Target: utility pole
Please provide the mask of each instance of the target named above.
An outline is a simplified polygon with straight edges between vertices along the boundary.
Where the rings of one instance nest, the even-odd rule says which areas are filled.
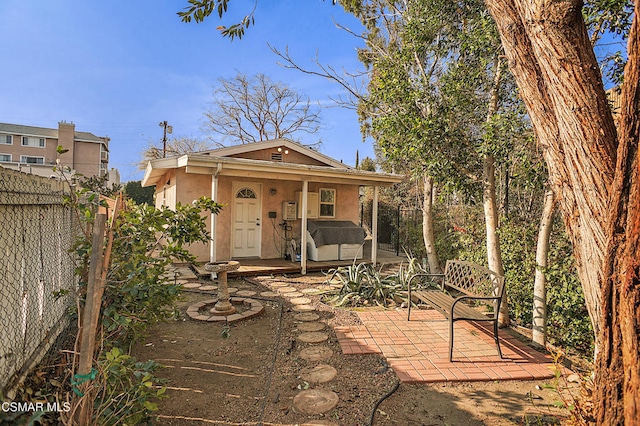
[[[159,123],[159,127],[163,127],[163,158],[167,157],[166,156],[166,151],[167,133],[170,134],[172,133],[172,126],[168,125],[168,121],[163,121]]]

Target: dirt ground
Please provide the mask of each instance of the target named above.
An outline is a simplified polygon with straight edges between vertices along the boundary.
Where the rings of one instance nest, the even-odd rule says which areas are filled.
[[[187,317],[186,310],[191,304],[212,298],[212,292],[188,291],[179,306],[180,318],[154,327],[145,342],[134,349],[134,355],[140,360],[153,359],[166,366],[157,373],[166,381],[169,398],[161,401],[157,424],[164,425],[312,425],[479,425],[556,424],[568,413],[553,406],[562,400],[555,390],[544,388],[549,382],[514,381],[447,384],[401,384],[396,388],[398,380],[383,358],[377,355],[343,355],[331,326],[360,323],[355,313],[342,309],[334,309],[322,303],[318,296],[304,295],[310,298],[321,323],[326,324],[327,341],[320,343],[303,343],[297,339],[301,325],[288,298],[281,296],[264,297],[259,294],[273,290],[273,284],[290,286],[300,290],[321,284],[325,277],[320,275],[300,277],[265,277],[229,281],[229,286],[241,290],[258,292],[253,298],[259,300],[265,308],[260,316],[229,324],[197,321]],[[306,389],[325,389],[338,394],[338,405],[324,414],[308,415],[293,407],[293,399]],[[337,372],[336,378],[324,383],[311,383],[301,377],[302,372],[320,363],[331,365]],[[333,354],[325,361],[308,361],[300,355],[304,348],[319,345],[331,349]],[[391,392],[375,409],[377,403]]]

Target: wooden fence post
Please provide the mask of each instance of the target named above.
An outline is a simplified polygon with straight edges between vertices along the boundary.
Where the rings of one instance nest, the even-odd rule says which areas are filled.
[[[106,218],[106,214],[97,214],[94,223],[92,235],[92,247],[85,305],[83,316],[83,323],[80,352],[79,366],[76,376],[84,381],[80,384],[80,392],[85,393],[89,386],[88,381],[81,378],[90,376],[92,370],[96,331],[104,288],[104,283],[102,279],[103,253]],[[76,417],[78,424],[90,424],[91,416],[91,404],[94,402],[86,398],[82,403]]]

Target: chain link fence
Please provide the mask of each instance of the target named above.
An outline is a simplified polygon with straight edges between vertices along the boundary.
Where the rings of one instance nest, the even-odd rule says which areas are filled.
[[[75,218],[72,209],[63,205],[63,196],[70,193],[69,186],[64,182],[19,172],[0,167],[0,389],[4,391],[32,366],[36,364],[68,324],[69,310],[73,303],[73,295],[76,284],[74,273],[75,264],[70,250],[78,232],[78,222]]]

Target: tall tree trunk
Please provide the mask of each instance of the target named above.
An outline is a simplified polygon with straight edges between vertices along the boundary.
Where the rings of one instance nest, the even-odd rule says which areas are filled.
[[[442,271],[436,250],[435,243],[433,201],[433,189],[434,191],[433,179],[425,173],[423,177],[423,236],[427,258],[431,274],[440,274]]]
[[[619,144],[611,112],[608,105],[598,65],[581,14],[582,0],[532,1],[507,0],[485,0],[498,26],[506,56],[519,87],[547,163],[552,187],[561,207],[565,224],[573,241],[574,252],[587,306],[596,336],[595,386],[593,400],[597,424],[638,424],[640,417],[640,366],[638,340],[640,317],[640,174],[637,161],[639,95],[638,34],[637,24],[639,3],[635,3],[634,23],[629,38],[628,60],[623,88]]]
[[[556,202],[552,191],[547,191],[545,194],[543,210],[540,221],[536,252],[536,265],[533,295],[533,312],[532,325],[533,333],[532,340],[534,344],[542,347],[546,347],[546,323],[547,319],[546,302],[546,279],[544,271],[546,269],[549,249],[549,242],[552,226],[552,221]]]
[[[498,211],[496,199],[495,174],[495,161],[493,156],[489,155],[485,155],[484,162],[484,179],[483,202],[485,221],[487,251],[488,263],[489,269],[500,275],[504,276],[504,271],[501,254],[499,237],[497,232],[498,224]],[[509,312],[507,300],[507,291],[504,291],[498,319],[500,325],[504,327],[510,325]]]
[[[486,239],[488,263],[489,269],[504,277],[504,270],[500,248],[500,240],[497,232],[498,226],[498,210],[496,194],[495,159],[493,155],[489,154],[485,154],[483,162],[483,206],[485,219]],[[502,61],[496,57],[494,79],[491,98],[487,115],[487,122],[489,122],[498,109],[499,90],[501,82],[501,77]],[[504,327],[510,325],[507,291],[504,291],[499,313],[498,318],[500,325]]]
[[[624,82],[622,86],[616,171],[609,205],[610,209],[607,251],[604,266],[605,279],[602,285],[602,309],[601,314],[602,326],[597,338],[601,348],[596,359],[594,399],[597,424],[640,424],[640,256],[640,171],[638,159],[638,142],[640,138],[640,34],[639,21],[640,3],[635,2],[635,13],[628,43],[628,60],[624,73]]]
[[[600,309],[602,269],[606,243],[606,229],[609,189],[613,180],[616,143],[616,131],[605,93],[599,68],[581,14],[582,1],[578,0],[536,1],[504,0],[484,0],[498,25],[505,54],[518,85],[548,167],[550,184],[558,200],[568,232],[572,239],[578,272],[583,288],[588,310],[596,335],[601,326]]]

